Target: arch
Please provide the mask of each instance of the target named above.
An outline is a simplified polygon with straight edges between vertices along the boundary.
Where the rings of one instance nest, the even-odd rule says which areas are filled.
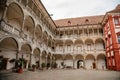
[[[56,40],[56,44],[63,45],[64,42],[61,40]]]
[[[47,55],[46,51],[44,51],[46,50],[42,51],[42,58],[44,58],[45,59]]]
[[[36,47],[33,52],[32,59],[31,63],[36,65],[36,68],[38,68],[40,64],[39,65],[40,61],[39,63],[40,59],[40,49]]]
[[[45,44],[47,44],[47,40],[48,34],[45,30],[43,33],[43,39]]]
[[[85,40],[85,50],[88,51],[93,51],[94,49],[94,43],[92,39],[89,38]]]
[[[73,60],[73,56],[70,54],[66,54],[64,58],[66,60]]]
[[[89,69],[95,69],[96,67],[95,60],[95,56],[91,54],[88,54],[85,59],[86,68]]]
[[[25,19],[24,28],[24,32],[28,35],[32,37],[33,37],[35,25],[34,19],[30,16],[27,16]]]
[[[61,54],[55,54],[55,58],[57,65],[58,68],[63,68],[64,63],[63,62],[63,55]]]
[[[76,48],[75,48],[78,52],[82,52],[83,50],[83,44],[84,44],[82,39],[77,39],[77,41],[76,39],[74,43]]]
[[[73,66],[73,56],[70,54],[66,54],[64,58],[65,61],[64,62],[66,68],[72,68]]]
[[[42,59],[42,65],[44,63],[46,66],[46,60],[47,54],[45,50],[43,51],[42,52],[42,57],[41,55]]]
[[[32,48],[31,45],[27,44],[23,44],[21,47],[21,51],[23,52],[24,55],[24,53],[29,54],[32,52]]]
[[[94,44],[94,41],[91,39],[89,38],[85,40],[85,44],[90,43]]]
[[[16,3],[12,2],[14,3],[9,4],[6,14],[6,20],[10,25],[14,25],[12,26],[19,30],[21,30],[24,17],[24,13],[22,8]]]
[[[100,54],[98,55],[97,56],[97,67],[98,69],[102,69],[102,70],[106,69],[106,58],[105,54]]]
[[[77,41],[76,39],[74,43],[77,44],[83,44],[83,40],[81,39],[77,39]]]
[[[104,50],[105,48],[104,40],[101,38],[97,38],[95,41],[95,46],[96,50]]]
[[[78,54],[75,56],[75,60],[84,60],[84,56],[80,54]]]
[[[35,29],[35,35],[37,39],[41,39],[42,35],[42,29],[40,25],[37,25]]]
[[[51,57],[51,53],[49,52],[47,56],[47,60],[49,60],[50,62]]]
[[[33,51],[33,54],[38,57],[40,56],[40,52],[41,52],[39,48],[35,48]]]
[[[6,37],[8,38],[4,38],[0,43],[0,50],[12,50],[17,51],[19,46],[17,41],[15,41],[17,40],[12,37]]]
[[[75,63],[76,68],[80,69],[78,68],[84,68],[84,63],[85,65],[84,60],[84,56],[80,54],[77,54],[75,57],[75,61],[76,65]]]
[[[73,44],[73,41],[71,40],[66,40],[65,42],[66,46],[68,44]]]
[[[2,67],[0,64],[0,69],[10,69],[15,66],[13,63],[9,63],[10,60],[15,59],[16,59],[17,55],[16,54],[18,51],[19,46],[18,48],[18,42],[16,41],[17,40],[12,37],[6,37],[8,38],[4,38],[0,43],[0,56],[3,56],[3,60],[1,61],[2,65]]]
[[[63,58],[62,54],[55,54],[55,59],[58,60],[63,60]]]

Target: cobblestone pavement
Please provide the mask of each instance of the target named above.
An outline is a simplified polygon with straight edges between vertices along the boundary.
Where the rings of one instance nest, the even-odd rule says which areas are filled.
[[[104,71],[88,70],[82,70],[76,69],[78,70],[53,70],[37,71],[33,72],[31,71],[27,71],[20,74],[21,73],[10,73],[0,74],[0,80],[120,80],[120,72],[112,71]]]

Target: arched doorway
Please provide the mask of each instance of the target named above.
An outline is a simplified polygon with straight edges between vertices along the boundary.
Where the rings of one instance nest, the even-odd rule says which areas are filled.
[[[95,59],[94,55],[90,54],[89,53],[86,57],[85,61],[86,63],[86,68],[89,69],[96,69],[96,66]]]
[[[57,62],[57,68],[64,68],[64,65],[63,58],[62,54],[55,54],[56,64]]]
[[[97,65],[98,69],[104,70],[105,68],[106,70],[106,58],[104,54],[99,54],[97,57]]]
[[[65,55],[64,59],[65,67],[68,68],[73,68],[73,56],[70,54],[66,54],[68,55]]]
[[[40,49],[39,48],[35,48],[33,52],[33,54],[32,63],[37,66],[35,67],[38,68],[40,67]]]
[[[21,50],[21,54],[19,54],[19,59],[25,60],[24,61],[22,65],[23,68],[27,68],[31,67],[32,61],[32,57],[31,59],[32,55],[31,53],[32,49],[31,46],[28,44],[24,44],[23,46],[22,44]]]
[[[80,68],[84,68],[84,61],[82,60],[78,60],[77,63],[77,68],[79,69]]]
[[[10,37],[3,39],[0,43],[0,70],[6,69],[10,69],[15,67],[15,61],[17,56],[16,53],[17,55],[18,45],[17,41],[13,38],[11,37]]]

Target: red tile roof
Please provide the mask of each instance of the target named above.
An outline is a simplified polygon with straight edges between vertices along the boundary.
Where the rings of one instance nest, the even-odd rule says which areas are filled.
[[[103,19],[104,15],[101,15],[97,16],[89,16],[83,17],[73,18],[69,18],[65,19],[55,20],[55,24],[60,27],[68,26],[79,25],[83,25],[92,24],[96,24],[101,23],[102,19]]]

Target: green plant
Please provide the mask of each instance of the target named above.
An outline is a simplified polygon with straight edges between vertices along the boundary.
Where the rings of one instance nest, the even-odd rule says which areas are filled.
[[[46,66],[45,63],[42,63],[41,66],[43,68],[47,67]]]
[[[33,63],[32,68],[36,68],[36,65],[34,64]]]

